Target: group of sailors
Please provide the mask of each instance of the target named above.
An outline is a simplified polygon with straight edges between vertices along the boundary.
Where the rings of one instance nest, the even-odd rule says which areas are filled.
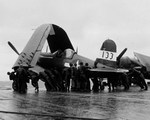
[[[9,74],[9,79],[12,80],[13,80],[12,87],[14,91],[18,91],[20,93],[26,93],[27,89],[27,83],[29,83],[28,72],[27,73],[27,68],[22,66],[21,64],[19,67],[15,67],[13,72],[9,73],[11,72],[7,72],[8,76]]]
[[[139,90],[148,90],[148,86],[145,80],[145,77],[144,76],[148,73],[143,73],[143,71],[135,69],[136,68],[133,68],[128,71],[130,72],[124,73],[118,73],[118,75],[112,75],[109,77],[107,79],[108,82],[107,83],[108,87],[110,91],[113,90],[117,89],[118,86],[124,86],[124,90],[129,90],[130,86],[134,85],[138,85],[141,89]]]
[[[26,93],[27,89],[27,83],[31,83],[29,82],[31,81],[32,86],[35,87],[35,91],[39,92],[39,88],[38,81],[40,80],[44,82],[46,90],[49,91],[90,91],[90,83],[87,73],[88,68],[89,70],[88,63],[85,64],[85,67],[82,62],[80,62],[80,66],[78,68],[76,63],[74,64],[71,63],[69,64],[70,66],[63,69],[58,69],[60,68],[53,67],[50,69],[46,69],[38,74],[38,73],[28,69],[28,67],[25,67],[21,65],[17,67],[15,67],[13,72],[8,72],[9,78],[11,80],[13,80],[12,87],[14,91],[18,91],[20,93]]]
[[[132,85],[130,84],[135,84],[139,86],[140,86],[141,90],[148,90],[148,86],[145,80],[145,77],[149,77],[150,75],[145,66],[143,66],[139,69],[141,70],[137,70],[134,68],[129,70],[128,76],[129,80],[129,84]]]
[[[39,91],[39,87],[38,82],[40,80],[44,82],[46,90],[49,91],[76,91],[87,92],[92,90],[95,91],[104,90],[104,86],[108,84],[109,91],[114,90],[119,86],[124,86],[124,90],[128,90],[131,85],[131,84],[135,84],[139,85],[142,90],[148,90],[148,87],[145,81],[144,74],[145,74],[143,71],[147,72],[146,71],[146,69],[142,69],[142,71],[139,71],[135,70],[137,69],[132,69],[127,73],[122,73],[119,75],[111,75],[111,76],[107,78],[107,83],[104,84],[103,79],[97,76],[93,77],[90,76],[89,71],[90,67],[89,67],[88,63],[83,64],[83,62],[80,62],[79,65],[71,63],[69,64],[70,66],[63,69],[58,69],[60,68],[53,67],[50,69],[46,69],[42,72],[39,73],[39,74],[33,71],[28,69],[28,68],[21,65],[19,67],[15,67],[13,72],[9,72],[7,73],[9,76],[10,80],[13,80],[12,86],[13,90],[18,92],[21,93],[26,93],[27,91],[27,83],[31,83],[37,92]],[[91,88],[91,83],[93,84]]]
[[[83,66],[83,63],[81,62],[79,67],[77,69],[77,64],[75,63],[76,64],[69,63],[70,67],[66,68],[65,68],[62,70],[60,70],[55,67],[56,68],[47,69],[44,71],[39,73],[39,77],[44,83],[45,81],[45,86],[48,92],[49,91],[89,91],[90,89],[90,84],[86,75],[86,69],[88,69],[88,67]]]

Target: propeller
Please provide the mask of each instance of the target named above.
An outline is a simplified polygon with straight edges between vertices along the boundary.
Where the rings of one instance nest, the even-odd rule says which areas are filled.
[[[120,64],[120,60],[123,55],[124,55],[127,50],[127,48],[125,48],[117,57],[117,64],[118,66]]]
[[[9,41],[8,40],[8,44],[19,56],[19,53],[12,43]]]
[[[124,55],[127,50],[127,48],[125,48],[117,57],[117,61],[120,60],[123,55]]]

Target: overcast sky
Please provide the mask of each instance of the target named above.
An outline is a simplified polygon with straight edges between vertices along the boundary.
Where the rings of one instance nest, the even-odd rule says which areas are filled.
[[[150,0],[0,0],[0,53],[1,57],[0,64],[0,80],[8,80],[7,71],[11,71],[13,65],[18,56],[7,44],[7,41],[11,41],[15,46],[20,53],[30,38],[36,28],[42,24],[48,23],[52,23],[57,25],[63,28],[67,33],[70,39],[73,44],[74,48],[78,47],[79,53],[94,60],[98,57],[100,48],[103,41],[109,38],[115,41],[119,52],[127,46],[128,50],[125,56],[132,56],[134,52],[138,52],[149,56],[150,54]]]

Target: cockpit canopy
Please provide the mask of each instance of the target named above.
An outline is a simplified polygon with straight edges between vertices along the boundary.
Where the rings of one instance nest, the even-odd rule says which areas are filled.
[[[65,58],[71,59],[75,53],[75,51],[71,49],[66,49],[65,48],[64,53]]]

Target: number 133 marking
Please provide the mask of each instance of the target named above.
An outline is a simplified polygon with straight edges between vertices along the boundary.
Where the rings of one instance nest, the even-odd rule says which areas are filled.
[[[109,60],[116,61],[116,56],[115,58],[116,54],[116,53],[108,51],[101,51],[101,58],[104,59]]]

